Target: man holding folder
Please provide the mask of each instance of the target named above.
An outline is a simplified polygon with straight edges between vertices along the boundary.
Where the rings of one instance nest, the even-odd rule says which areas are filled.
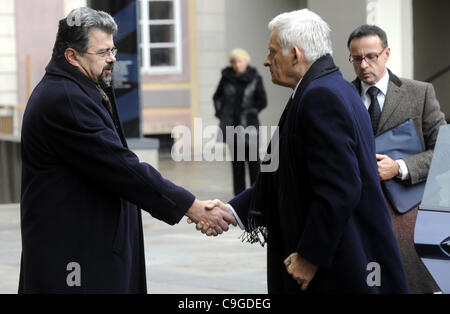
[[[396,130],[404,132],[406,126],[407,132],[413,134],[410,139],[418,142],[419,150],[411,154],[405,154],[400,158],[394,154],[377,154],[378,167],[380,178],[386,188],[391,182],[401,182],[401,188],[408,189],[416,187],[426,181],[439,129],[446,122],[433,88],[432,84],[407,79],[399,78],[386,68],[390,55],[390,49],[388,45],[386,33],[379,27],[372,25],[362,25],[350,34],[347,45],[350,52],[349,60],[353,65],[357,77],[353,82],[370,114],[374,134],[377,138],[389,136],[394,139],[391,143],[391,151],[402,150],[403,147],[394,147],[403,143],[398,137],[395,141]],[[414,229],[418,206],[400,209],[387,191],[388,206],[390,210],[393,227],[399,246],[402,260],[411,293],[432,293],[440,290],[418,257],[414,247]],[[393,195],[401,199],[404,195]],[[408,130],[408,122],[412,128]]]

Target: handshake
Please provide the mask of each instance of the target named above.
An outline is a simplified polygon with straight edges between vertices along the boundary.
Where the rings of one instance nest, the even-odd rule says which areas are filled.
[[[228,231],[230,224],[237,227],[237,221],[231,209],[225,204],[219,200],[209,201],[201,201],[196,199],[186,214],[189,224],[196,223],[196,229],[209,236],[216,236],[223,233],[224,231]]]

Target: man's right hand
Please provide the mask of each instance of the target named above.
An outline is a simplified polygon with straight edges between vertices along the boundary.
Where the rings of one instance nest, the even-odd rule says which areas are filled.
[[[237,223],[235,218],[231,212],[227,209],[224,210],[223,208],[215,205],[216,203],[209,201],[201,201],[196,199],[190,209],[185,213],[188,218],[188,223],[196,223],[196,229],[209,236],[213,235],[214,236],[221,234],[229,229],[229,224],[237,225]]]
[[[217,199],[216,199],[212,201],[207,201],[207,204],[206,209],[210,211],[216,210],[220,210],[221,212],[226,213],[226,215],[227,219],[226,220],[228,224],[232,224],[233,226],[237,226],[237,221],[233,213],[227,205],[221,201]],[[205,221],[202,220],[196,223],[196,229],[200,231],[208,236],[212,236],[211,235],[215,236],[221,233],[217,233],[215,229],[208,225]],[[188,219],[188,223],[193,223],[193,221]]]

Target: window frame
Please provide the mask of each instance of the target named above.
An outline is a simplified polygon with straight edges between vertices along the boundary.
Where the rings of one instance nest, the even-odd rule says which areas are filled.
[[[159,75],[164,74],[180,74],[183,70],[182,48],[181,5],[180,0],[139,0],[140,12],[141,13],[138,19],[139,29],[141,33],[141,41],[137,44],[140,51],[141,64],[140,68],[141,74]],[[151,66],[151,49],[155,48],[174,48],[175,52],[175,65],[171,66]],[[150,43],[150,25],[173,25],[174,29],[174,41],[169,43]],[[173,4],[174,15],[173,19],[150,20],[149,11],[149,2],[172,2]]]

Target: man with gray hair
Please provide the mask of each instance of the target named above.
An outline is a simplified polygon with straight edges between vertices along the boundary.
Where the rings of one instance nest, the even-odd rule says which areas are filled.
[[[145,163],[140,163],[136,155],[129,150],[119,119],[113,90],[110,85],[117,50],[112,37],[117,31],[117,25],[109,14],[87,8],[80,8],[71,12],[68,17],[60,21],[52,58],[46,69],[46,74],[31,95],[23,120],[22,135],[22,184],[21,207],[22,256],[19,293],[146,293],[146,280],[141,208],[156,218],[172,225],[178,223],[185,215],[195,222],[205,220],[214,227],[212,233],[217,235],[228,229],[228,224],[236,222],[229,213],[217,208],[212,211],[205,211],[206,202],[199,201],[190,192],[164,179],[156,169]]]
[[[374,138],[371,129],[369,116],[353,86],[345,80],[333,61],[329,27],[319,16],[306,9],[278,15],[268,26],[272,33],[269,44],[269,52],[264,65],[270,69],[273,83],[294,89],[279,122],[279,168],[274,173],[261,172],[256,184],[229,202],[235,212],[241,227],[246,229],[246,239],[251,243],[268,243],[268,292],[274,293],[406,293],[407,289],[405,277],[377,173]],[[276,139],[272,139],[269,150],[276,149]],[[228,207],[222,203],[215,201],[216,206]],[[199,223],[196,227],[200,229],[204,226]]]

